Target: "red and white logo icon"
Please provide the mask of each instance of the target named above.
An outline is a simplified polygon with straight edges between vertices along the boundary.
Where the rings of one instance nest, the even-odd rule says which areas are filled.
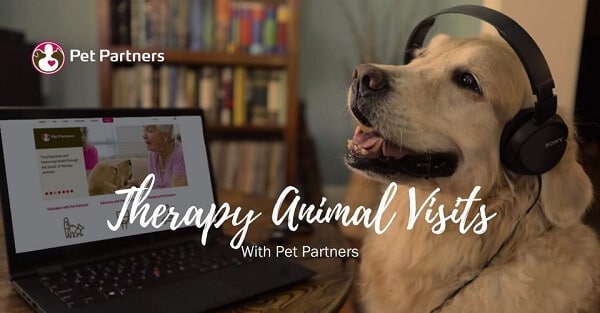
[[[61,70],[64,64],[65,59],[65,55],[64,51],[60,45],[54,42],[50,41],[46,41],[38,44],[34,49],[31,57],[34,68],[39,72],[43,74],[52,74],[56,73]]]

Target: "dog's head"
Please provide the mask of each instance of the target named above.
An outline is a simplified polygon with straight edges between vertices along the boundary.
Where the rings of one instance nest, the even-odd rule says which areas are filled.
[[[101,162],[96,165],[90,174],[89,179],[92,183],[97,182],[106,182],[111,184],[120,189],[126,187],[127,183],[132,177],[132,164],[131,160],[127,159],[122,161],[116,162]]]
[[[523,108],[532,107],[535,100],[525,71],[514,51],[503,41],[494,37],[480,37],[452,39],[444,35],[435,36],[426,48],[416,51],[415,57],[409,64],[401,66],[369,64],[359,65],[353,75],[353,82],[348,95],[348,106],[358,124],[352,139],[348,143],[346,162],[349,167],[370,177],[385,182],[393,181],[425,188],[439,187],[443,190],[459,195],[467,194],[476,186],[481,186],[484,195],[500,185],[505,187],[519,180],[536,178],[514,174],[503,167],[500,158],[500,138],[505,125]],[[573,137],[574,129],[570,127],[567,151],[557,166],[543,175],[542,202],[545,202],[548,218],[556,224],[564,224],[579,218],[591,200],[591,184],[576,159],[577,145]],[[568,125],[572,125],[571,114],[564,114],[564,108],[560,108],[559,113]],[[550,207],[561,207],[555,210]]]
[[[131,160],[127,159],[116,164],[115,183],[115,184],[121,188],[123,188],[127,185],[127,181],[133,178],[132,169],[132,164]]]

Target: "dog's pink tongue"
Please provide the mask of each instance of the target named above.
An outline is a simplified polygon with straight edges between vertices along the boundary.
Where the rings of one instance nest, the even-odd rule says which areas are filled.
[[[382,150],[382,152],[383,156],[387,157],[391,157],[396,159],[400,159],[407,155],[408,153],[404,150],[401,148],[386,141],[383,145]]]
[[[374,132],[365,133],[358,128],[356,128],[352,141],[353,141],[353,143],[363,148],[368,150],[375,146],[377,143],[382,141],[384,140],[380,137]]]
[[[372,131],[365,132],[359,127],[357,127],[354,133],[352,140],[348,140],[348,148],[351,153],[359,157],[364,158],[377,158],[381,156],[381,148],[384,142],[383,138],[379,137],[376,132]]]
[[[357,127],[355,131],[352,139],[349,144],[348,148],[356,153],[360,154],[361,157],[370,158],[374,158],[382,156],[400,159],[407,155],[407,151],[381,138],[376,131],[366,132]]]

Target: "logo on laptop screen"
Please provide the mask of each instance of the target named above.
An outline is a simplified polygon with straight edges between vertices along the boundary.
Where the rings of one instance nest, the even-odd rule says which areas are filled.
[[[50,141],[50,134],[46,133],[43,133],[42,136],[42,141],[47,143],[48,142]]]
[[[65,217],[63,220],[63,225],[65,234],[65,238],[69,238],[82,237],[84,236],[83,232],[84,226],[78,223],[76,224],[71,224],[69,218]]]
[[[31,57],[34,68],[39,72],[43,74],[52,74],[56,73],[61,70],[65,62],[65,55],[64,51],[60,45],[54,42],[50,41],[46,41],[38,44],[34,49]]]

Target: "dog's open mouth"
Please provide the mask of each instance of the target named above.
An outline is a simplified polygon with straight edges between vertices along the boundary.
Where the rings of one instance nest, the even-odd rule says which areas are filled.
[[[361,170],[366,170],[385,175],[391,175],[400,173],[416,177],[428,178],[449,176],[453,174],[457,166],[457,157],[451,153],[418,153],[399,146],[385,139],[376,130],[368,130],[364,127],[358,126],[355,131],[352,139],[348,141],[348,151],[346,157],[346,161],[349,166]]]

